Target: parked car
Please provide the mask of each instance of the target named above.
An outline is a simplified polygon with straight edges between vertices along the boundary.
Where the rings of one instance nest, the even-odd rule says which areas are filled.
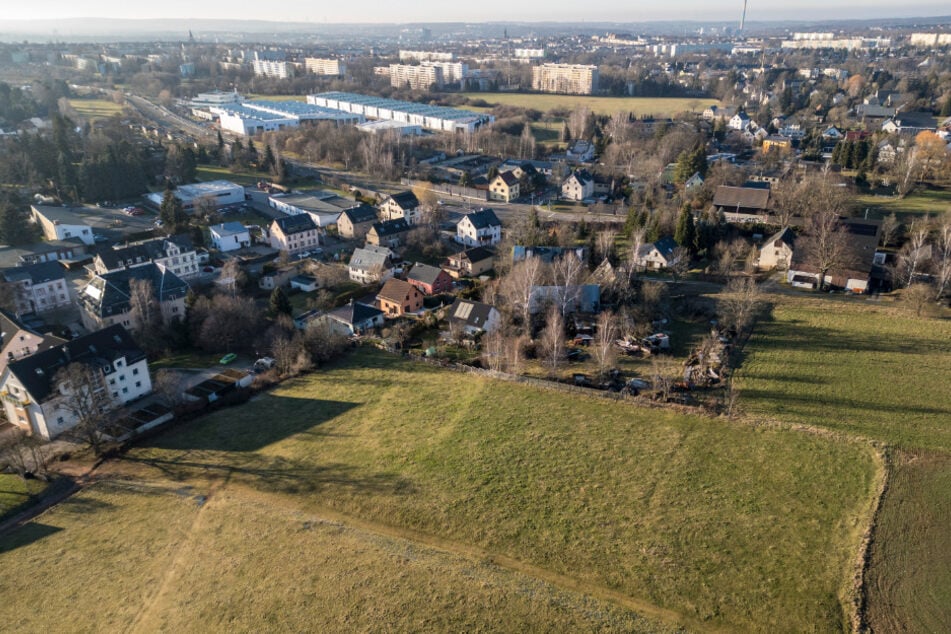
[[[220,364],[225,365],[232,363],[237,357],[237,353],[228,353],[222,357],[219,361]]]

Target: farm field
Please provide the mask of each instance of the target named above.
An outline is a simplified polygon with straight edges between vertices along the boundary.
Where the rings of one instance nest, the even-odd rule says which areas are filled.
[[[862,300],[848,302],[803,298],[783,298],[774,309],[774,321],[760,325],[748,347],[750,354],[740,374],[741,405],[755,416],[768,416],[862,435],[892,444],[894,468],[879,514],[872,544],[867,580],[869,620],[875,631],[927,632],[940,630],[951,618],[951,534],[946,529],[951,519],[951,380],[951,321],[938,319],[918,320],[899,308],[875,305]]]
[[[93,120],[107,118],[117,114],[121,114],[124,110],[124,106],[108,100],[98,99],[70,99],[68,104],[80,115],[85,118]]]
[[[673,116],[685,111],[701,112],[710,105],[718,103],[716,99],[689,98],[602,97],[579,95],[530,94],[510,93],[491,93],[475,92],[463,94],[471,100],[481,99],[491,104],[524,107],[546,112],[555,109],[575,110],[586,107],[593,113],[601,115],[611,115],[621,112],[630,112],[637,116],[653,115],[659,117]],[[492,108],[463,106],[463,108],[474,110],[488,110]]]
[[[169,432],[132,451],[118,465],[142,483],[167,482],[209,489],[209,509],[230,493],[252,496],[265,516],[274,505],[290,503],[303,514],[414,541],[405,551],[415,553],[423,546],[495,564],[580,594],[568,606],[596,598],[635,614],[693,630],[841,630],[846,620],[849,571],[868,517],[879,466],[870,447],[780,428],[747,426],[457,374],[370,351],[358,351],[337,366],[291,382],[239,408],[228,409]],[[225,562],[189,556],[188,582],[174,583],[161,604],[198,610],[198,620],[217,618],[216,607],[192,596],[218,596],[222,564],[240,580],[252,576],[239,560],[244,557],[277,560],[291,554],[306,559],[305,533],[281,524],[273,529],[290,541],[256,545],[259,529],[253,513],[243,511],[228,529],[244,539],[245,555],[223,545]],[[151,497],[123,512],[119,503],[91,508],[82,521],[90,527],[161,522],[168,513]],[[467,588],[456,569],[418,600],[404,603],[410,619],[432,618],[429,597],[466,597]],[[39,543],[23,545],[0,556],[0,565],[13,570],[57,541],[87,534],[67,527]],[[286,592],[257,593],[246,630],[268,624],[285,608]],[[441,616],[448,623],[485,623],[473,629],[490,629],[493,616],[464,601],[451,604]],[[588,611],[571,610],[537,629],[574,630]],[[613,611],[593,610],[599,620],[580,629],[627,629]],[[507,595],[493,604],[503,616],[511,602],[514,620],[531,618]],[[127,529],[129,548],[163,552],[161,544],[135,538]],[[171,522],[194,525],[193,501]],[[279,588],[313,584],[301,570]],[[212,546],[175,545],[173,551],[207,553]],[[140,576],[171,575],[167,563],[161,573],[145,567]],[[138,577],[129,588],[148,587],[151,582]],[[0,540],[0,549],[8,549],[15,535]],[[55,526],[55,514],[36,521]],[[360,605],[348,602],[349,614],[358,614]],[[398,599],[384,593],[383,606]],[[315,545],[317,560],[327,554]]]

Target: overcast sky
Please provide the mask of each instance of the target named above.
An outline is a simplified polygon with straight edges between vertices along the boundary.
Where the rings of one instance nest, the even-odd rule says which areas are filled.
[[[216,18],[280,20],[314,22],[357,22],[532,21],[609,21],[629,22],[655,20],[738,20],[743,0],[669,0],[653,3],[624,0],[596,0],[585,2],[562,0],[481,0],[477,1],[427,0],[360,0],[348,3],[325,0],[279,0],[269,3],[258,0],[156,0],[141,2],[126,0],[47,0],[33,1],[5,0],[2,19],[25,19],[79,17],[146,18]],[[946,1],[912,0],[907,3],[881,0],[749,0],[748,20],[799,19],[909,17],[951,14],[951,3]]]

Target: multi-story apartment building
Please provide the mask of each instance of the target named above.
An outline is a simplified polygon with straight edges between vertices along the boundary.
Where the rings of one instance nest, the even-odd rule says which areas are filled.
[[[292,62],[256,59],[252,61],[252,68],[255,75],[260,76],[283,79],[295,77],[295,66]]]
[[[591,65],[549,64],[543,64],[532,68],[532,89],[542,92],[568,94],[592,94],[598,90],[599,78],[598,67]]]
[[[100,251],[93,261],[95,272],[100,274],[153,263],[162,265],[178,276],[185,279],[199,275],[199,270],[197,253],[189,236],[183,234],[136,243],[123,247]]]
[[[17,315],[50,311],[71,304],[71,298],[68,284],[65,278],[65,270],[60,263],[52,261],[5,269],[0,277],[13,288],[13,296]]]
[[[412,61],[439,61],[450,62],[455,60],[454,53],[450,52],[420,51],[406,50],[399,50],[399,58],[401,62]]]
[[[304,63],[306,71],[313,74],[331,76],[343,76],[346,72],[346,67],[344,63],[337,59],[315,58],[305,58]]]
[[[444,74],[441,67],[430,65],[414,65],[393,64],[389,65],[389,74],[391,85],[395,87],[404,87],[408,86],[412,89],[417,90],[429,89],[431,86],[442,87],[445,82]]]
[[[309,214],[300,214],[298,215],[281,217],[272,222],[270,228],[270,243],[272,248],[294,254],[314,249],[319,245],[318,227]]]

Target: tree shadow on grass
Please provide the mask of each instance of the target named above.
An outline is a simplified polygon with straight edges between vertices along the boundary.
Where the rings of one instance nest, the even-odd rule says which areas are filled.
[[[36,522],[29,522],[8,535],[0,538],[0,554],[9,552],[17,548],[29,545],[63,530],[62,528],[48,525]]]
[[[315,428],[346,413],[362,403],[304,398],[296,398],[284,395],[268,394],[257,400],[235,407],[218,410],[187,424],[143,441],[139,447],[154,447],[169,450],[205,450],[235,452],[254,452],[298,434],[305,434],[316,437],[332,434]]]

